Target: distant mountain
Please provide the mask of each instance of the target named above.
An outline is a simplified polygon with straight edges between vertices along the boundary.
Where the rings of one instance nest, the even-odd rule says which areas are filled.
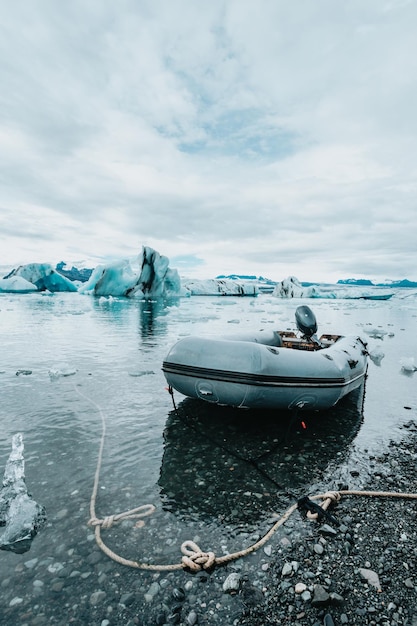
[[[239,280],[248,280],[256,281],[272,285],[275,285],[277,281],[272,280],[261,276],[251,275],[241,275],[234,274],[230,275],[220,275],[216,276],[216,279]]]
[[[368,279],[357,279],[352,278],[348,279],[341,279],[337,281],[337,284],[349,285],[360,286],[376,286],[380,287],[403,288],[417,288],[417,282],[411,281],[407,279],[400,280],[394,281],[388,281],[379,283],[375,283]]]
[[[404,279],[400,281],[394,281],[381,284],[380,286],[387,286],[403,288],[417,288],[417,282],[413,281],[409,281],[408,279]]]
[[[349,285],[362,286],[373,286],[374,284],[371,280],[367,279],[358,279],[350,278],[348,279],[341,279],[337,281],[337,284]]]

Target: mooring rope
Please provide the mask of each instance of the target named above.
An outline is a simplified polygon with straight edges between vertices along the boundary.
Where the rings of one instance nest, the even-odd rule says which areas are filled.
[[[142,518],[152,514],[157,508],[151,504],[145,504],[125,512],[100,518],[96,514],[96,505],[106,432],[106,425],[104,413],[98,404],[75,387],[77,393],[96,408],[101,417],[102,431],[92,493],[90,500],[90,519],[87,524],[94,527],[96,543],[104,553],[117,563],[137,569],[155,571],[173,571],[187,568],[195,572],[204,569],[210,569],[217,565],[222,565],[248,555],[262,547],[289,518],[297,509],[301,509],[300,500],[288,508],[285,512],[258,541],[243,549],[223,556],[216,556],[213,551],[203,552],[195,542],[188,540],[181,544],[182,559],[179,563],[169,564],[152,564],[124,558],[116,553],[105,544],[101,536],[101,529],[108,529],[115,523],[128,519],[137,519],[135,526],[139,527],[143,525]],[[411,499],[417,500],[417,494],[411,493],[379,491],[338,490],[340,491],[330,491],[305,499],[311,501],[322,500],[320,507],[324,515],[331,503],[339,502],[342,496],[377,497]],[[321,518],[320,512],[308,510],[307,517],[314,520]]]

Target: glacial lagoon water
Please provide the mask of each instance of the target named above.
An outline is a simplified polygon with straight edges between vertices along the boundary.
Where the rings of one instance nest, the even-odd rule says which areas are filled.
[[[48,520],[25,555],[0,550],[0,624],[142,624],[129,611],[129,606],[152,605],[151,585],[157,580],[162,590],[165,576],[119,566],[98,550],[89,521],[89,506],[102,431],[101,416],[105,417],[106,433],[96,509],[98,517],[115,514],[149,502],[157,508],[140,529],[128,520],[103,533],[104,540],[118,553],[128,559],[164,564],[180,562],[180,542],[191,538],[222,555],[243,548],[268,529],[274,512],[281,513],[299,496],[345,485],[360,489],[374,456],[385,452],[390,440],[406,436],[406,425],[417,416],[417,373],[402,370],[401,359],[417,358],[417,296],[402,289],[390,300],[281,300],[268,295],[249,297],[194,297],[168,301],[142,301],[138,299],[96,299],[78,294],[0,295],[0,472],[7,462],[13,434],[22,432],[25,447],[26,483],[34,499],[46,508]],[[294,311],[299,304],[307,304],[315,311],[320,333],[360,333],[378,358],[370,359],[366,384],[328,412],[303,414],[304,426],[285,412],[251,412],[212,406],[175,395],[175,410],[160,366],[173,342],[188,334],[222,335],[263,328],[294,329]],[[242,568],[258,568],[264,553],[249,556]],[[179,574],[166,576],[173,588]]]

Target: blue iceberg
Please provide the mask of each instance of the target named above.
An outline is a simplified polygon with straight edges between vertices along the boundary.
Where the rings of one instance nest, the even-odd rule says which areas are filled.
[[[135,296],[152,297],[166,297],[180,295],[181,283],[177,270],[169,268],[169,259],[148,246],[143,246],[142,250],[134,264],[127,260],[118,261],[108,265],[101,265],[95,268],[89,280],[78,288],[80,293],[98,296],[118,296],[131,297]]]
[[[3,280],[10,280],[14,277],[19,277],[23,279],[34,286],[36,291],[65,292],[77,292],[77,286],[70,280],[63,276],[53,269],[51,265],[47,263],[30,263],[32,264],[22,265],[10,272]]]

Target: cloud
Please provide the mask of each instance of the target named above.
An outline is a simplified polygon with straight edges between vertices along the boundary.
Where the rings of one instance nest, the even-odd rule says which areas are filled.
[[[417,93],[415,82],[417,51],[414,29],[417,6],[403,0],[338,3],[329,0],[288,2],[263,0],[255,5],[247,0],[215,0],[209,3],[132,0],[59,3],[47,0],[31,4],[18,0],[11,5],[0,26],[0,224],[3,237],[0,264],[47,260],[52,262],[85,258],[93,262],[137,254],[142,245],[151,245],[174,259],[190,259],[189,268],[204,278],[230,272],[266,275],[279,280],[291,273],[306,281],[372,273],[372,277],[416,278],[414,255],[417,216],[415,212],[416,170],[415,146]]]

